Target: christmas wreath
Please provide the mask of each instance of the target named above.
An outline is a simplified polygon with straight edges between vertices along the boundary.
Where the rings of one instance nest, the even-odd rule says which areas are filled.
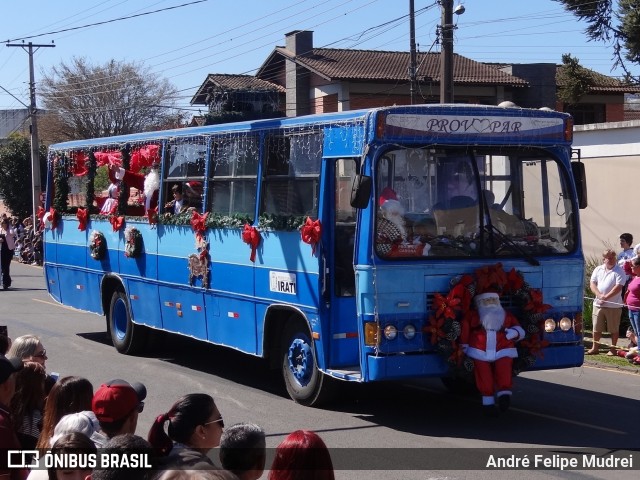
[[[106,240],[103,234],[97,230],[93,230],[89,237],[89,244],[90,254],[93,259],[97,260],[101,260],[105,257],[106,251]]]
[[[128,227],[125,231],[125,256],[129,258],[136,258],[140,256],[142,252],[143,244],[143,238],[141,232],[136,228],[132,227]]]
[[[465,356],[459,340],[462,329],[462,322],[467,321],[471,312],[472,299],[477,293],[492,292],[498,293],[501,297],[508,296],[511,301],[502,302],[512,305],[508,310],[515,315],[525,332],[525,338],[517,344],[518,358],[513,361],[513,369],[515,374],[527,369],[535,363],[537,357],[542,355],[542,349],[549,343],[542,338],[544,312],[551,307],[543,303],[541,291],[527,284],[521,272],[513,269],[509,272],[504,271],[501,263],[481,268],[470,274],[454,278],[451,282],[451,288],[446,296],[437,293],[434,295],[432,312],[425,330],[429,334],[431,343],[448,362],[456,376],[470,377],[474,367],[473,360]]]

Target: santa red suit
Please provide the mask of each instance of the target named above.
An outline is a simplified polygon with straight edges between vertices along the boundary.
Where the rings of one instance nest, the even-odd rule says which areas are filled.
[[[473,359],[476,385],[482,396],[483,405],[490,406],[495,404],[495,394],[502,409],[506,409],[509,405],[512,385],[512,362],[518,355],[515,343],[524,338],[525,334],[514,315],[504,310],[500,303],[499,295],[495,293],[483,293],[475,296],[474,300],[477,310],[471,312],[467,319],[463,322],[460,340],[463,349],[467,356]]]
[[[145,216],[149,210],[157,208],[158,204],[159,186],[159,176],[157,170],[151,170],[146,176],[139,173],[135,173],[122,168],[118,168],[115,173],[115,178],[118,180],[122,180],[128,187],[132,187],[144,193],[145,203]]]

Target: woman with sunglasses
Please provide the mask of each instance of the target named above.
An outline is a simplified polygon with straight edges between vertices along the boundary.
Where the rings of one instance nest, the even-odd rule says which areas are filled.
[[[46,371],[46,360],[48,360],[47,352],[41,342],[40,338],[35,335],[28,334],[16,338],[12,343],[7,356],[20,358],[25,362],[34,362],[40,364]],[[47,374],[45,380],[45,394],[48,394],[58,378],[58,374]]]
[[[166,457],[163,463],[167,469],[176,468],[219,469],[207,455],[209,451],[219,445],[224,426],[223,419],[211,395],[200,393],[192,393],[184,396],[174,403],[168,412],[157,417],[148,434],[148,440],[154,448],[159,456]]]

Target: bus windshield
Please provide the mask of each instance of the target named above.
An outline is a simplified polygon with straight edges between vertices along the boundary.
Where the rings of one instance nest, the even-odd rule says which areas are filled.
[[[577,227],[573,210],[571,183],[567,173],[558,160],[545,151],[529,148],[488,147],[468,149],[426,148],[394,148],[383,153],[376,162],[377,213],[376,222],[376,253],[383,258],[468,257],[532,257],[536,255],[562,255],[573,251],[577,245]]]

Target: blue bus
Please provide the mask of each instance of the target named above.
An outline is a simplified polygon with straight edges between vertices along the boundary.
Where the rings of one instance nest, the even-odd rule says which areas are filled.
[[[514,371],[575,367],[583,363],[582,322],[584,263],[580,240],[579,210],[587,205],[583,163],[572,161],[572,119],[567,113],[511,107],[472,105],[413,105],[234,123],[65,142],[49,146],[43,266],[50,295],[61,304],[105,316],[108,332],[117,351],[133,355],[151,346],[154,330],[183,335],[267,359],[281,371],[290,398],[304,405],[320,405],[340,381],[365,382],[440,377],[450,386],[464,379],[466,361],[459,351],[460,319],[467,313],[453,298],[462,278],[470,294],[490,277],[500,278],[505,287],[499,301],[525,324],[527,336],[521,343]],[[107,212],[103,207],[117,186],[116,205]],[[146,182],[156,171],[157,183]],[[184,208],[174,209],[176,197]]]

